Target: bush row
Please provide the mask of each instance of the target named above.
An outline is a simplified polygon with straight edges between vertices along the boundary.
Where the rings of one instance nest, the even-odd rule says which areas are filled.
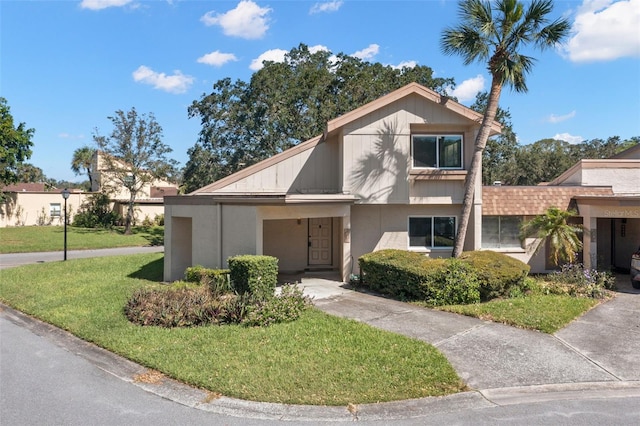
[[[378,292],[406,300],[419,300],[435,305],[476,303],[480,301],[506,296],[513,292],[521,291],[530,266],[500,253],[482,251],[465,253],[458,259],[434,259],[426,257],[419,253],[402,250],[388,249],[367,254],[359,258],[362,284]]]
[[[282,287],[281,295],[275,296],[277,281],[277,258],[268,256],[238,256],[229,259],[229,269],[210,269],[199,266],[189,267],[185,272],[185,282],[174,283],[171,287],[163,289],[143,289],[136,292],[130,299],[125,307],[125,314],[130,321],[140,325],[151,325],[167,327],[182,327],[215,324],[235,324],[239,323],[249,326],[266,326],[281,322],[294,321],[312,303],[297,286],[286,285]]]

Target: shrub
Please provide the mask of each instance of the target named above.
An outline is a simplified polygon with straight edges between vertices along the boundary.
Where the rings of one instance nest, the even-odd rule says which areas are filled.
[[[481,300],[485,301],[501,297],[507,297],[511,294],[516,293],[523,292],[525,287],[525,279],[529,273],[530,267],[526,264],[505,254],[489,251],[474,251],[470,252],[465,252],[460,256],[460,260],[471,265],[476,272],[480,281],[480,294]]]
[[[303,290],[295,285],[286,285],[282,287],[282,293],[265,301],[260,301],[249,309],[248,314],[242,324],[249,326],[268,326],[277,323],[294,321],[298,319],[304,310],[311,305],[311,299],[303,294]]]
[[[359,258],[359,263],[361,271],[361,283],[373,290],[398,298],[406,300],[420,300],[432,305],[439,305],[465,303],[475,303],[479,301],[479,280],[471,267],[466,264],[454,259],[430,259],[418,253],[402,250],[388,249],[366,254]]]
[[[231,284],[234,291],[239,294],[249,293],[256,300],[266,300],[274,296],[277,283],[278,267],[278,259],[272,256],[252,255],[242,255],[229,258],[228,261],[230,272]]]
[[[480,302],[480,282],[478,276],[471,266],[457,259],[452,258],[446,260],[444,268],[438,268],[433,281],[429,287],[430,293],[429,304],[436,306],[458,304],[471,304]]]
[[[240,321],[230,314],[229,307],[233,307],[232,295],[227,298],[214,298],[207,288],[201,286],[196,288],[140,289],[134,293],[125,306],[125,315],[133,323],[145,326],[151,325],[165,327],[186,327],[210,324],[221,324]]]
[[[111,210],[111,202],[108,195],[104,193],[96,193],[88,196],[86,201],[80,207],[73,220],[73,225],[77,227],[92,228],[111,228],[117,224],[121,218],[117,213]]]
[[[230,270],[226,269],[214,269],[204,268],[201,264],[187,268],[185,271],[185,280],[188,282],[194,282],[208,287],[214,296],[220,295],[231,292],[232,290],[230,278]]]
[[[418,253],[390,248],[362,255],[358,260],[361,272],[360,283],[365,286],[375,291],[402,299],[411,300],[425,300],[427,296],[421,283],[429,281],[430,269],[422,264],[429,259]],[[441,262],[441,259],[431,259],[435,262]],[[429,265],[435,268],[436,265]]]
[[[136,291],[128,301],[124,309],[126,317],[133,323],[144,326],[177,327],[187,327],[207,325],[242,324],[249,326],[268,326],[276,323],[293,321],[299,318],[303,311],[312,303],[297,286],[284,286],[280,295],[266,300],[256,300],[250,293],[236,294],[212,295],[207,287],[189,282],[177,282],[169,288],[159,289],[141,289]]]
[[[561,270],[553,273],[549,275],[549,283],[543,288],[548,292],[554,294],[563,294],[577,297],[604,298],[607,294],[607,290],[611,290],[615,289],[615,278],[612,274],[592,269],[585,269],[583,264],[570,263],[562,266]]]

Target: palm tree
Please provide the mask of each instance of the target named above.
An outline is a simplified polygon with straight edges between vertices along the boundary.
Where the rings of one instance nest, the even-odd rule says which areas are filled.
[[[547,240],[549,245],[551,257],[557,267],[561,261],[572,263],[576,260],[577,254],[582,248],[582,243],[578,234],[582,231],[582,226],[569,223],[569,219],[578,215],[574,210],[568,211],[562,210],[556,207],[551,207],[542,215],[537,216],[529,222],[525,222],[521,227],[521,236],[524,238],[534,237],[538,239],[537,243],[536,252],[542,247],[541,241]]]
[[[526,92],[525,76],[532,70],[535,59],[518,53],[525,45],[532,44],[542,50],[555,46],[569,34],[570,24],[566,19],[560,19],[550,22],[548,16],[553,8],[553,0],[533,0],[525,11],[524,4],[517,0],[497,0],[493,2],[478,0],[462,0],[459,4],[459,15],[462,22],[459,26],[445,29],[441,37],[441,48],[446,55],[462,55],[465,66],[477,61],[487,63],[492,81],[488,100],[480,128],[475,140],[472,161],[465,182],[465,191],[461,216],[453,252],[453,257],[458,257],[462,252],[472,208],[476,182],[481,168],[483,152],[490,134],[491,124],[495,118],[503,85],[511,86],[516,92]]]
[[[89,190],[93,190],[92,179],[92,163],[93,157],[95,153],[95,149],[88,146],[84,146],[79,148],[74,151],[71,164],[71,168],[73,172],[77,175],[81,174],[86,172],[89,180]]]

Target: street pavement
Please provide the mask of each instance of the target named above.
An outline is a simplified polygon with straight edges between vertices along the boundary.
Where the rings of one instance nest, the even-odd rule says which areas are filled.
[[[491,420],[503,417],[507,423],[511,411],[524,413],[512,424],[527,424],[526,419],[537,419],[536,424],[552,424],[561,418],[565,424],[596,424],[608,418],[608,423],[633,424],[640,420],[640,369],[637,362],[640,351],[640,291],[632,289],[625,277],[619,279],[620,289],[615,298],[596,307],[554,335],[525,330],[453,314],[426,309],[350,289],[325,277],[307,276],[299,280],[318,308],[328,313],[353,319],[430,343],[444,353],[471,391],[445,397],[362,405],[350,410],[345,407],[295,406],[252,402],[223,397],[212,398],[208,393],[165,378],[151,382],[135,380],[149,372],[145,368],[80,340],[61,330],[28,317],[7,307],[0,307],[0,424],[6,419],[16,420],[5,424],[18,424],[26,418],[37,424],[57,423],[30,417],[12,405],[36,395],[13,394],[11,384],[21,379],[18,371],[30,374],[24,363],[44,365],[58,359],[60,348],[73,358],[70,362],[78,362],[77,358],[88,365],[78,369],[68,366],[64,360],[49,365],[42,374],[41,382],[53,381],[60,371],[68,378],[81,373],[87,382],[100,381],[105,372],[128,385],[123,394],[143,390],[172,402],[182,408],[167,407],[173,413],[157,424],[181,424],[183,407],[190,407],[196,422],[204,412],[210,421],[232,424],[240,419],[244,425],[256,421],[332,422],[336,421],[387,422],[414,424],[466,419],[463,423],[492,424]],[[127,419],[138,424],[153,424],[154,408],[145,411],[146,403],[129,408],[118,396],[120,391],[107,390],[105,394],[88,393],[101,410],[105,410],[100,401],[107,405],[104,424],[127,424]],[[34,336],[41,336],[39,343],[53,345],[58,349],[29,347]],[[13,354],[15,342],[27,341],[27,348]],[[567,406],[572,414],[571,421],[564,417]],[[617,414],[609,412],[612,408],[625,410]],[[69,413],[61,413],[59,419],[65,419]]]
[[[23,265],[56,261],[63,261],[64,257],[64,253],[60,251],[54,252],[20,253],[0,254],[0,269],[4,269]],[[164,246],[148,246],[146,247],[129,247],[106,249],[80,250],[71,250],[67,252],[67,259],[89,258],[144,253],[164,252]]]

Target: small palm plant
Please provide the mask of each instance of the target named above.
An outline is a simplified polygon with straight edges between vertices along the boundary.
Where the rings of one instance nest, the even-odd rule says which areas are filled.
[[[583,229],[581,225],[569,223],[569,219],[577,216],[577,212],[573,210],[563,210],[556,207],[551,207],[546,210],[545,214],[537,216],[530,221],[524,223],[521,227],[521,238],[528,238],[534,237],[543,241],[547,240],[549,245],[551,257],[556,267],[562,261],[570,263],[574,263],[578,253],[582,248],[582,243],[579,235]],[[536,252],[543,246],[537,241]]]

